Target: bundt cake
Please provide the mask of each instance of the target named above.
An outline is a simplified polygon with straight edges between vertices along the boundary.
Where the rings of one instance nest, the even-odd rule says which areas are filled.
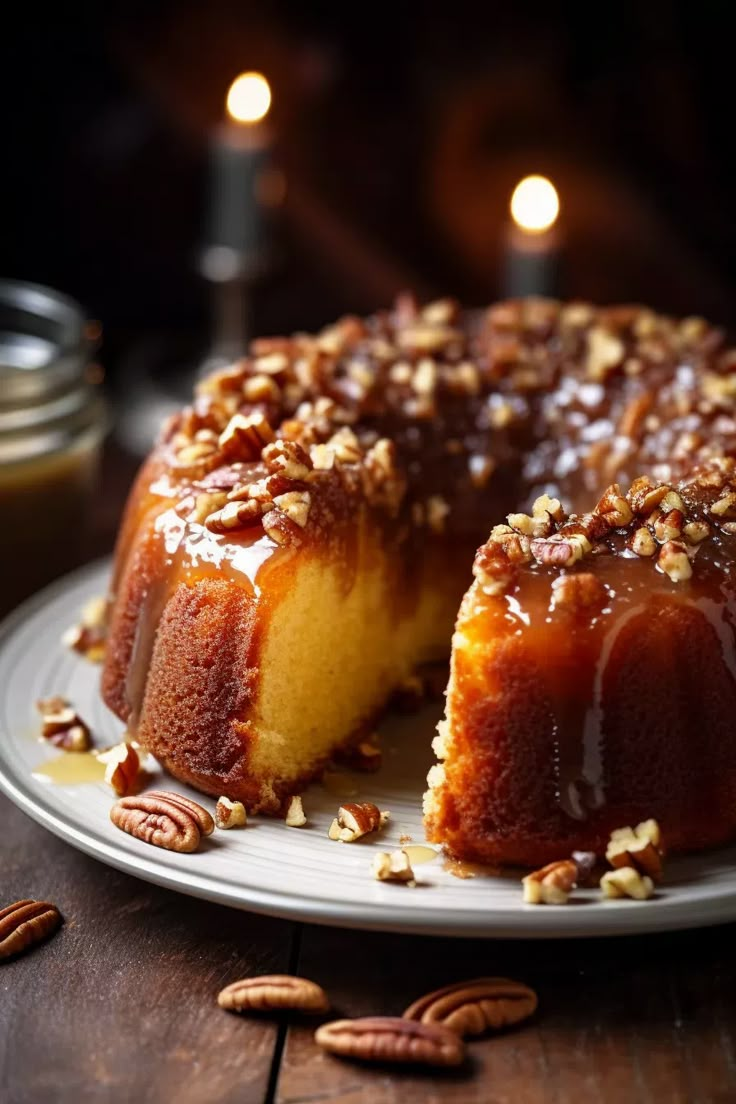
[[[432,838],[457,855],[496,862],[545,862],[572,847],[595,847],[612,827],[655,815],[674,847],[700,847],[736,835],[736,354],[700,319],[673,320],[641,308],[597,308],[534,299],[464,313],[450,300],[419,307],[410,295],[366,321],[348,317],[317,335],[254,340],[249,357],[199,383],[193,404],[169,422],[132,491],[117,547],[102,692],[107,703],[171,774],[210,794],[240,799],[251,809],[275,814],[384,709],[395,687],[422,662],[446,656],[454,639],[446,721],[435,748],[441,761],[431,772],[425,823]],[[454,637],[456,609],[471,577],[474,551],[504,514],[478,553]]]

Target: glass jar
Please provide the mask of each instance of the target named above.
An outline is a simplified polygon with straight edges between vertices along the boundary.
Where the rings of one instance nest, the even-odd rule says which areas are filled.
[[[99,386],[99,369],[91,370],[90,360],[98,335],[87,325],[81,309],[72,300],[48,288],[18,281],[0,281],[0,612],[5,612],[29,593],[82,560],[101,445],[106,425],[106,410]]]

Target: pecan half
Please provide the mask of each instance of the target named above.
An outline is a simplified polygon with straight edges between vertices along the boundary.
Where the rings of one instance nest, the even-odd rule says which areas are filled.
[[[371,1062],[383,1062],[437,1066],[455,1066],[461,1064],[465,1055],[464,1044],[458,1035],[446,1028],[436,1025],[429,1025],[395,1017],[366,1017],[352,1020],[339,1020],[320,1026],[315,1033],[315,1041],[321,1048],[339,1056]]]
[[[376,805],[370,802],[357,803],[351,802],[340,806],[337,818],[333,819],[328,834],[330,839],[346,842],[352,842],[365,835],[381,828],[389,818],[390,813],[380,811]]]
[[[220,1008],[235,1012],[262,1011],[278,1009],[321,1013],[329,1010],[330,1002],[324,990],[314,982],[304,978],[287,975],[264,975],[264,976],[239,980],[225,987],[218,995],[217,1002]]]
[[[202,835],[207,836],[213,833],[215,829],[215,823],[209,812],[198,803],[191,799],[180,794],[168,791],[151,790],[147,792],[145,796],[170,801],[179,805],[189,812],[195,819]]]
[[[540,564],[562,567],[574,564],[590,551],[591,546],[584,534],[576,533],[568,536],[558,533],[546,538],[534,539],[531,543],[531,553]]]
[[[220,509],[216,510],[207,516],[204,523],[207,529],[215,533],[226,533],[235,530],[252,527],[260,521],[267,506],[262,502],[254,498],[250,498],[245,501],[229,501]]]
[[[448,985],[417,1000],[407,1008],[402,1017],[427,1024],[441,1024],[463,1037],[480,1035],[488,1029],[496,1030],[517,1024],[531,1016],[537,1008],[538,1001],[535,991],[522,983],[505,978],[487,977]]]
[[[165,849],[184,853],[196,850],[203,834],[209,834],[214,828],[214,823],[208,813],[196,803],[173,793],[155,791],[144,795],[124,797],[114,804],[110,812],[110,818],[117,827],[143,841]]]
[[[56,906],[47,902],[24,899],[15,902],[0,911],[0,961],[22,953],[35,944],[42,941],[58,929],[62,922],[62,917]]]

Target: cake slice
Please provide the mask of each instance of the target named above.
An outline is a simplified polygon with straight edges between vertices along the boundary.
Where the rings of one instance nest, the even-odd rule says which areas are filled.
[[[538,866],[580,850],[604,851],[610,831],[654,816],[673,850],[695,849],[732,839],[736,826],[736,524],[736,464],[731,460],[709,465],[674,487],[641,477],[624,497],[617,485],[610,487],[590,513],[567,518],[557,500],[538,498],[531,515],[515,514],[495,529],[475,558],[473,583],[463,600],[455,631],[446,713],[433,746],[440,761],[430,772],[425,807],[428,838],[461,857],[482,862]]]

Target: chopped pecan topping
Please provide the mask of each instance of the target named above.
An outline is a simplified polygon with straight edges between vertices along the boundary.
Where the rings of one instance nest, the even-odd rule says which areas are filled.
[[[497,545],[507,560],[511,563],[528,563],[532,559],[530,539],[527,534],[510,525],[496,525],[491,533],[489,540],[491,544]],[[525,517],[527,515],[509,515],[509,519]]]
[[[610,898],[618,898],[627,897],[639,900],[646,900],[654,894],[654,884],[651,878],[630,866],[625,866],[606,872],[601,878],[600,887],[605,897]]]
[[[269,375],[277,375],[284,372],[289,366],[289,358],[285,351],[272,351],[256,357],[254,364],[254,368],[257,373],[263,373]]]
[[[668,540],[662,547],[656,562],[657,569],[665,574],[674,582],[681,582],[689,580],[692,575],[692,566],[688,554],[687,546],[680,541]]]
[[[473,570],[481,590],[492,597],[508,593],[516,586],[520,569],[532,561],[562,573],[553,584],[552,607],[601,606],[607,595],[592,579],[593,572],[571,573],[571,569],[591,555],[614,553],[654,559],[658,571],[677,584],[692,578],[698,546],[711,536],[714,527],[701,516],[705,510],[713,518],[713,506],[727,499],[723,492],[736,470],[734,460],[713,459],[675,487],[643,477],[635,480],[626,496],[615,483],[607,489],[591,513],[566,517],[562,509],[545,511],[539,499],[532,515],[509,514],[508,524],[495,526],[484,546],[477,552]],[[544,528],[540,531],[540,518],[545,517]],[[720,532],[730,532],[722,523]]]
[[[625,348],[621,340],[613,334],[602,328],[592,328],[588,334],[588,344],[586,365],[589,378],[598,381],[605,379],[609,372],[621,365],[625,354]]]
[[[530,904],[566,904],[571,893],[577,883],[578,868],[573,860],[562,860],[548,865],[528,875],[522,879],[524,902]]]
[[[726,494],[711,505],[710,512],[719,517],[736,517],[736,491]]]
[[[637,436],[641,430],[644,419],[651,409],[654,401],[654,396],[648,393],[635,396],[629,401],[617,425],[617,433],[622,436],[632,438]]]
[[[612,484],[606,490],[596,506],[594,512],[605,519],[611,528],[627,527],[631,521],[633,516],[630,504],[622,494],[618,484]]]
[[[222,453],[227,459],[236,459],[246,461],[251,461],[259,459],[264,448],[274,440],[274,432],[266,417],[259,411],[246,415],[236,414],[231,418],[219,438],[219,446]]]
[[[693,521],[684,525],[683,530],[683,534],[689,543],[698,544],[709,537],[711,533],[711,528],[706,521]]]
[[[173,467],[185,474],[199,474],[210,466],[208,462],[216,463],[218,454],[217,449],[217,442],[192,441],[182,444],[176,452]]]
[[[458,304],[455,300],[448,298],[444,298],[427,304],[421,309],[420,316],[423,322],[431,326],[442,326],[454,324],[457,319],[459,312]]]
[[[225,796],[221,796],[218,800],[215,810],[215,821],[216,827],[223,830],[227,830],[238,827],[245,827],[247,824],[247,815],[246,810],[242,802],[238,801],[233,801]]]
[[[82,609],[80,623],[72,627],[63,634],[62,639],[63,644],[82,655],[91,662],[100,662],[104,659],[107,624],[107,599],[103,597],[96,597],[89,600]]]
[[[138,786],[140,774],[140,760],[136,749],[131,743],[123,742],[102,752],[97,756],[106,766],[104,779],[107,784],[111,786],[117,795],[121,797],[133,793]]]
[[[640,527],[634,531],[629,541],[629,547],[637,556],[644,557],[649,557],[654,555],[657,550],[657,544],[649,528],[645,527]]]
[[[570,567],[585,556],[593,547],[584,533],[572,533],[568,536],[558,533],[546,538],[535,539],[531,545],[531,550],[534,557],[540,564],[562,567]]]
[[[261,501],[252,498],[245,501],[231,501],[221,508],[205,518],[205,527],[215,533],[225,533],[250,527],[260,522],[267,507]]]
[[[304,481],[308,479],[313,465],[309,455],[296,441],[282,440],[277,440],[266,446],[263,451],[262,458],[269,471],[295,481]]]
[[[414,874],[408,853],[401,848],[390,853],[386,852],[379,852],[374,857],[371,870],[375,879],[379,881],[385,881],[406,884],[415,884]]]
[[[678,540],[682,533],[685,522],[685,520],[682,510],[674,508],[665,513],[661,513],[654,521],[654,534],[657,541],[662,544],[671,541]]]
[[[591,573],[582,573],[563,575],[554,580],[552,584],[552,608],[560,608],[572,611],[591,610],[600,610],[605,606],[608,600],[608,591],[603,582]]]
[[[214,492],[203,492],[196,497],[194,508],[190,515],[190,519],[199,524],[204,525],[209,517],[223,508],[226,504],[228,500],[228,494],[225,490]]]
[[[406,491],[406,479],[397,462],[397,453],[395,444],[387,438],[381,438],[365,455],[363,475],[364,486],[369,502],[375,505],[383,505],[392,515],[397,512]]]
[[[298,795],[294,795],[290,799],[285,818],[285,824],[290,827],[302,827],[306,825],[307,819],[303,809],[302,797]]]
[[[473,574],[481,590],[486,594],[493,597],[507,593],[511,591],[518,575],[518,567],[490,543],[481,547],[476,555],[473,566]]]
[[[55,746],[69,752],[85,752],[93,746],[90,729],[78,715],[68,701],[59,697],[38,700],[36,706],[42,717],[42,736]]]
[[[451,327],[425,323],[408,326],[398,333],[398,344],[400,348],[417,352],[438,353],[446,349],[451,343],[459,343],[462,339],[462,334]]]
[[[277,496],[273,499],[274,505],[279,509],[297,525],[302,529],[306,526],[310,510],[311,498],[308,491],[290,491]]]
[[[164,433],[165,459],[189,506],[181,516],[223,534],[259,524],[276,543],[299,545],[333,525],[354,500],[396,518],[402,541],[407,527],[449,532],[455,517],[467,517],[463,488],[484,488],[497,467],[506,473],[515,456],[524,458],[519,488],[580,486],[575,469],[611,484],[590,514],[569,518],[536,502],[532,512],[510,514],[507,528],[493,534],[501,553],[477,559],[479,590],[498,595],[513,589],[519,567],[568,568],[590,555],[606,552],[662,560],[661,570],[679,579],[689,568],[669,550],[662,556],[652,544],[682,543],[691,551],[711,534],[702,527],[709,522],[719,538],[735,524],[733,470],[724,459],[736,449],[736,352],[724,349],[722,333],[699,320],[673,320],[640,308],[601,308],[536,299],[504,303],[470,315],[449,299],[420,307],[412,295],[403,295],[392,308],[365,320],[349,316],[315,334],[252,341],[247,358],[198,384],[193,405],[170,421]],[[694,495],[682,485],[688,472],[709,464],[715,469],[702,477],[708,495]],[[619,485],[639,455],[645,474],[624,495]],[[234,482],[205,482],[231,468],[233,460],[244,468]],[[555,455],[548,444],[560,437]]]
[[[612,832],[606,851],[606,859],[614,867],[633,867],[641,873],[648,875],[655,882],[661,881],[662,872],[662,845],[660,828],[656,820],[651,819],[641,823],[634,828],[626,827]]]
[[[281,398],[281,390],[276,382],[271,376],[264,374],[257,374],[243,381],[243,396],[246,401],[252,403],[270,403],[277,404]]]
[[[383,827],[389,818],[390,814],[381,810],[374,804],[370,802],[357,803],[351,802],[343,805],[339,808],[337,818],[333,819],[328,834],[330,839],[345,842],[352,842]]]
[[[635,514],[642,516],[648,515],[659,506],[668,491],[668,487],[664,485],[656,485],[647,475],[634,480],[627,497]]]

